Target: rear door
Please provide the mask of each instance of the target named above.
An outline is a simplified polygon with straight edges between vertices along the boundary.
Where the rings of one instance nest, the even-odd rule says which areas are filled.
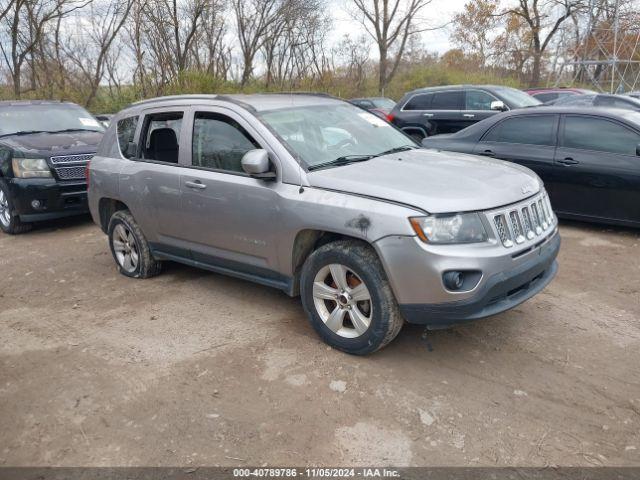
[[[609,118],[576,114],[563,116],[560,132],[560,144],[555,157],[555,171],[556,185],[554,206],[559,212],[606,219],[640,222],[640,158],[637,154],[637,149],[640,142],[640,133],[630,126]]]
[[[491,103],[500,100],[486,91],[475,89],[467,89],[465,92],[465,107],[462,113],[462,122],[465,128],[477,122],[490,117],[500,112],[491,109]]]
[[[182,256],[188,256],[183,235],[184,231],[180,206],[180,175],[185,170],[184,165],[187,158],[182,145],[186,137],[183,121],[187,110],[181,107],[152,109],[145,111],[137,137],[138,143],[130,146],[132,161],[124,162],[119,177],[119,188],[120,196],[130,209],[154,248],[158,248]]]
[[[542,114],[538,115],[512,115],[497,123],[488,131],[484,135],[475,147],[474,153],[513,162],[529,168],[538,174],[545,184],[546,188],[553,200],[555,184],[554,171],[554,158],[557,141],[557,134],[559,115],[555,114]]]
[[[430,110],[433,97],[433,93],[416,93],[407,100],[400,110],[393,123],[411,135],[416,135],[423,138],[432,134],[435,130],[435,126],[432,122],[434,118],[434,114]]]
[[[431,122],[435,124],[435,130],[434,134],[454,133],[464,128],[467,124],[468,118],[463,117],[464,101],[464,92],[461,88],[457,90],[443,91],[434,92],[429,112],[432,116],[430,118]]]

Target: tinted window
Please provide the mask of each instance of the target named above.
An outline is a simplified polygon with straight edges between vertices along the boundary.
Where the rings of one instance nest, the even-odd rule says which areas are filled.
[[[146,124],[143,147],[143,158],[170,163],[178,163],[179,153],[179,141],[183,115],[182,111],[169,113],[151,114],[146,117]]]
[[[541,93],[533,95],[534,97],[544,103],[557,99],[559,96],[559,94],[554,92],[550,92],[548,93]]]
[[[485,136],[484,141],[490,141],[506,143],[537,145],[555,145],[554,133],[556,117],[552,115],[541,115],[535,116],[529,116],[513,117],[501,122],[497,125]]]
[[[427,110],[430,108],[433,96],[433,94],[419,94],[412,97],[403,108],[405,110]]]
[[[617,123],[607,120],[598,118],[577,116],[569,116],[565,118],[564,137],[564,146],[570,148],[608,152],[621,154],[636,155],[636,150],[637,146],[640,142],[640,135],[625,127]]]
[[[257,142],[234,120],[226,116],[213,113],[195,113],[192,148],[192,166],[235,172],[243,172],[241,161],[245,153],[256,148],[260,148]]]
[[[453,91],[451,92],[442,92],[434,93],[434,97],[431,106],[431,110],[458,110],[462,109],[463,99],[463,91]]]
[[[470,90],[466,92],[466,110],[491,110],[491,103],[497,100],[495,97],[485,92],[477,90]]]
[[[134,142],[134,137],[138,122],[138,116],[131,116],[118,121],[116,128],[117,128],[117,137],[120,150],[123,157],[128,158],[133,158],[135,155],[135,151],[128,152],[128,147],[131,142]]]
[[[613,97],[603,96],[598,96],[594,102],[594,105],[614,108],[629,109],[636,110],[640,110],[640,101],[636,105],[634,99],[625,99]]]

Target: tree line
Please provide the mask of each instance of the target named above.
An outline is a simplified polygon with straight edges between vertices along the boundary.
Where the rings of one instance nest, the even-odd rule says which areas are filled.
[[[47,97],[73,100],[95,109],[114,109],[132,100],[170,93],[305,90],[321,90],[344,96],[383,94],[398,96],[410,88],[459,81],[499,81],[506,84],[539,85],[555,68],[559,56],[580,59],[591,43],[611,41],[592,34],[615,21],[623,27],[623,55],[636,55],[637,45],[632,45],[633,31],[639,23],[636,0],[472,0],[449,21],[438,18],[430,7],[431,0],[345,0],[340,7],[349,14],[355,30],[336,41],[331,9],[337,5],[326,0],[0,0],[0,93],[4,98]],[[439,28],[447,29],[453,48],[442,55],[432,53],[422,40],[424,31]]]

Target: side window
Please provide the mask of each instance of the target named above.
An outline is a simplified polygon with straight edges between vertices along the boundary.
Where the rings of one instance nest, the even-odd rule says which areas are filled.
[[[135,151],[129,148],[129,145],[133,142],[138,122],[138,116],[132,116],[119,120],[116,127],[117,133],[117,138],[120,151],[123,157],[129,159],[135,157]]]
[[[142,157],[146,159],[178,164],[179,154],[179,139],[183,116],[183,112],[167,112],[147,115],[145,119],[145,125],[144,134],[142,135],[143,141]]]
[[[553,115],[532,115],[530,116],[522,116],[510,118],[501,122],[490,130],[482,140],[503,143],[555,146],[554,133],[557,118]]]
[[[599,118],[579,116],[567,116],[565,120],[564,131],[564,146],[568,148],[607,152],[619,154],[636,155],[636,149],[640,141],[640,135],[629,129],[617,123],[607,120]]]
[[[447,92],[441,92],[435,93],[431,106],[431,110],[461,110],[463,107],[463,91],[451,91]]]
[[[430,109],[433,96],[433,94],[417,94],[408,101],[403,108],[403,110],[426,110]]]
[[[498,100],[491,95],[485,92],[478,90],[468,90],[466,93],[466,110],[491,110],[491,102]]]
[[[205,113],[199,112],[195,114],[193,131],[192,152],[192,166],[235,172],[243,172],[241,161],[246,152],[260,147],[258,143],[245,131],[243,127],[234,120],[224,115],[213,113]]]

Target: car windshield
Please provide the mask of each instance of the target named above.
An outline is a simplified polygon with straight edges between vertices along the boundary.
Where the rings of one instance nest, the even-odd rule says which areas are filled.
[[[374,98],[376,99],[372,99],[372,103],[376,106],[375,107],[389,110],[393,109],[396,103],[392,100],[387,98]]]
[[[310,168],[341,159],[360,159],[403,147],[414,148],[418,145],[411,139],[377,116],[352,105],[346,103],[326,105],[287,108],[262,112],[258,115],[264,123],[273,130],[288,147]]]
[[[508,87],[503,87],[495,89],[496,93],[500,96],[513,108],[521,108],[541,105],[543,103],[526,93],[516,89]]]
[[[7,135],[22,132],[52,132],[66,130],[81,130],[104,131],[103,127],[92,115],[80,106],[68,104],[15,104],[0,106],[0,135]]]

